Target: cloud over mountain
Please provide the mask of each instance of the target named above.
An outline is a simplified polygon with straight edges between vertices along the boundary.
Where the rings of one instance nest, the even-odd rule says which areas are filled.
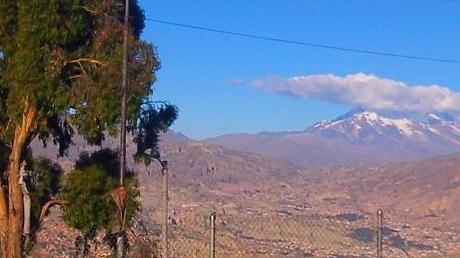
[[[347,104],[368,110],[400,112],[431,113],[448,113],[460,114],[460,93],[453,92],[448,88],[437,85],[416,85],[410,86],[402,82],[379,77],[371,74],[357,73],[342,77],[331,74],[321,74],[305,76],[297,76],[289,78],[273,77],[257,80],[252,84],[255,88],[298,97],[319,99],[335,103]]]

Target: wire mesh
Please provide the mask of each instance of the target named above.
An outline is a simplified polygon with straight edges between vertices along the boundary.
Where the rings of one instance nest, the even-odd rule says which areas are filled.
[[[377,217],[369,215],[360,217],[355,214],[322,215],[288,214],[262,214],[218,213],[216,221],[216,257],[335,257],[339,258],[346,257],[377,257]],[[426,235],[434,232],[425,230],[425,238],[423,228],[405,226],[400,228],[384,223],[389,222],[384,220],[382,229],[383,239],[383,257],[403,258],[408,257],[460,257],[459,243],[460,235],[453,233],[442,233],[451,235],[451,244],[443,242],[434,242]],[[210,236],[211,232],[209,214],[202,214],[198,216],[188,216],[180,221],[170,218],[169,257],[210,257]]]
[[[377,212],[367,214],[348,208],[342,213],[332,210],[323,212],[306,207],[294,207],[274,209],[270,206],[264,209],[236,203],[231,205],[227,202],[211,201],[197,190],[192,191],[182,188],[172,188],[170,192],[169,227],[169,240],[168,251],[169,257],[210,257],[210,223],[209,216],[212,211],[217,211],[216,230],[216,257],[320,257],[355,258],[377,257],[377,243],[378,221]],[[409,257],[460,257],[460,232],[447,232],[443,229],[423,228],[418,222],[411,225],[401,225],[403,220],[395,214],[384,214],[382,224],[382,257],[402,258]],[[162,192],[159,184],[154,192],[144,195],[145,198],[150,198],[153,207],[144,214],[157,225],[157,237],[161,240],[163,219]],[[200,186],[212,193],[213,189]],[[443,225],[440,220],[432,225]],[[158,248],[162,248],[161,241]]]
[[[383,228],[383,251],[384,257],[400,257],[404,258],[409,257],[424,257],[428,258],[447,257],[460,257],[460,232],[451,232],[439,229],[408,225],[404,225],[400,226],[396,225],[392,225],[388,221]]]
[[[340,218],[328,216],[294,215],[255,215],[225,214],[218,217],[217,240],[219,244],[217,248],[221,257],[340,257],[372,257],[375,251],[373,229],[366,221],[361,221],[360,229],[368,229],[368,231],[355,231],[353,225],[349,222],[344,222]]]
[[[207,216],[198,216],[196,217],[191,217],[185,220],[175,221],[174,219],[170,220],[170,232],[169,239],[170,243],[169,248],[169,253],[170,257],[209,257],[209,234],[210,228]]]

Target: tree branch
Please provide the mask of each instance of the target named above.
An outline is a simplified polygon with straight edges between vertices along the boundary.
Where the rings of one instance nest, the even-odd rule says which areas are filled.
[[[97,12],[88,8],[84,6],[81,6],[79,7],[86,11],[90,13],[95,15],[96,13],[97,15]]]
[[[67,77],[66,80],[72,80],[74,79],[86,77],[94,83],[94,81],[88,74],[82,63],[83,62],[89,62],[95,65],[95,66],[99,65],[101,66],[105,66],[104,64],[97,60],[87,59],[75,59],[77,60],[73,60],[65,64],[65,65],[70,64],[78,64],[79,67],[82,73],[82,74],[75,75]]]
[[[81,63],[86,62],[101,66],[105,66],[105,64],[104,63],[100,61],[95,59],[85,58],[82,58],[78,59],[72,60],[66,63],[67,64],[74,64],[76,63],[81,65]]]
[[[63,206],[67,204],[67,202],[63,200],[59,199],[53,199],[49,201],[42,206],[39,218],[39,223],[41,223],[50,208],[56,205]]]
[[[67,80],[71,80],[83,77],[83,75],[79,74],[80,75],[76,75],[70,76],[64,79]]]

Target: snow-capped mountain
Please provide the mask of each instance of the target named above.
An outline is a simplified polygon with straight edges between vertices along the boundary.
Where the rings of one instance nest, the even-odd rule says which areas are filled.
[[[331,121],[322,121],[307,129],[306,132],[327,137],[343,137],[353,142],[358,142],[370,144],[383,141],[387,141],[399,143],[412,142],[427,142],[435,144],[440,143],[458,145],[460,144],[460,123],[453,121],[442,120],[439,116],[432,114],[427,114],[425,121],[418,121],[406,118],[390,118],[381,116],[374,112],[365,112],[352,113]]]
[[[429,114],[419,119],[414,119],[402,117],[394,118],[367,111],[352,112],[333,120],[322,121],[301,132],[277,133],[263,133],[251,135],[245,134],[227,135],[207,140],[210,142],[241,150],[258,153],[305,166],[315,166],[363,163],[373,163],[391,161],[403,161],[424,158],[438,155],[454,153],[460,151],[460,122],[443,118],[434,114]]]

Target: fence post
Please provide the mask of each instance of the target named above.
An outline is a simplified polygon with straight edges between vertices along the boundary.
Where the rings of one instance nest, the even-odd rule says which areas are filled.
[[[380,208],[377,212],[377,236],[376,241],[377,253],[377,257],[379,258],[383,258],[383,212]]]
[[[215,225],[216,219],[216,213],[214,212],[213,211],[210,215],[210,253],[210,258],[215,258],[215,245],[216,237],[215,239],[216,229]]]
[[[169,212],[168,214],[169,206],[169,180],[168,162],[166,161],[161,161],[163,178],[164,204],[164,210],[163,241],[163,258],[168,258],[168,234]]]

